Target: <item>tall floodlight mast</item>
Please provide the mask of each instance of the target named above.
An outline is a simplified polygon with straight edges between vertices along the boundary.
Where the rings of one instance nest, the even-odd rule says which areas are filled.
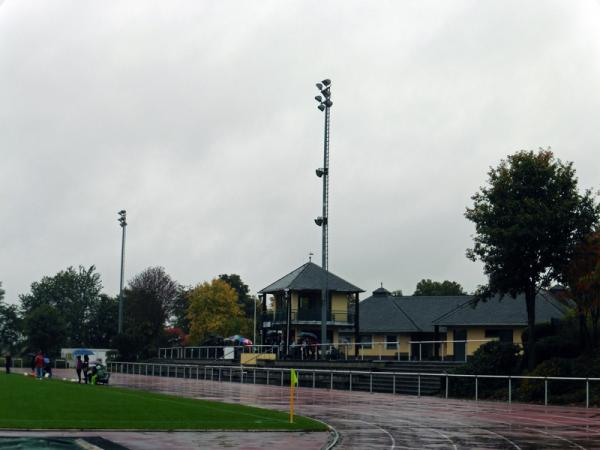
[[[315,218],[315,223],[322,228],[322,267],[326,274],[322,291],[321,336],[321,345],[327,343],[328,293],[328,220],[329,192],[329,151],[330,129],[330,109],[332,105],[331,96],[331,80],[326,79],[316,85],[322,95],[316,95],[315,99],[318,103],[318,109],[325,112],[324,133],[324,162],[323,167],[316,170],[316,175],[323,179],[323,195],[322,216]],[[325,357],[325,346],[322,347],[322,357]]]
[[[122,237],[121,260],[120,280],[119,299],[118,322],[118,332],[120,335],[123,331],[123,294],[124,272],[125,245],[126,231],[127,224],[126,219],[126,210],[122,210],[118,212],[119,218],[118,220],[122,229]]]

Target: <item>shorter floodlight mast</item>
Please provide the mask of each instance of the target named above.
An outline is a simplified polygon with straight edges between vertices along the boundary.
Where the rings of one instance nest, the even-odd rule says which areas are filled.
[[[118,220],[122,229],[122,238],[121,259],[120,282],[119,299],[118,322],[118,332],[120,335],[123,331],[123,294],[124,272],[125,245],[126,231],[127,224],[126,219],[126,210],[122,210],[118,212],[119,218]]]

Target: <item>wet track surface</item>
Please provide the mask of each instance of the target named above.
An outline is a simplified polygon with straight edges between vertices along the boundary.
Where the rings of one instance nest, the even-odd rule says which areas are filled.
[[[452,400],[423,397],[305,388],[299,388],[296,413],[319,419],[333,426],[339,433],[340,439],[336,448],[345,449],[581,449],[600,449],[600,409],[573,407],[561,407]],[[112,384],[163,393],[285,410],[289,407],[289,388],[285,387],[131,375],[113,374],[111,380]],[[263,441],[264,448],[282,448],[275,442]],[[285,449],[297,448],[291,443]]]

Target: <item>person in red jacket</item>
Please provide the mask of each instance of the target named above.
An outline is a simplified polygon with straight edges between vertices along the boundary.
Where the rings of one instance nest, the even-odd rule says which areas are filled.
[[[44,379],[43,378],[44,358],[41,350],[39,350],[35,358],[35,366],[36,378],[40,379]]]

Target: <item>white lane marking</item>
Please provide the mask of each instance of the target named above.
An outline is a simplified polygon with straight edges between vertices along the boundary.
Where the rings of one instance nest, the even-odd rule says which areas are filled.
[[[440,435],[447,440],[451,444],[454,449],[454,450],[458,450],[457,446],[451,438],[443,433],[433,428],[430,428],[432,431]]]
[[[582,450],[586,450],[585,448],[578,444],[568,439],[558,435],[555,435],[545,431],[527,427],[525,429],[544,434],[564,441],[572,445],[573,446],[578,448]]]
[[[396,446],[396,443],[394,438],[391,433],[380,426],[376,424],[365,421],[361,419],[356,419],[356,420],[375,427],[378,428],[386,434],[388,435],[392,443],[390,450],[394,450]]]

